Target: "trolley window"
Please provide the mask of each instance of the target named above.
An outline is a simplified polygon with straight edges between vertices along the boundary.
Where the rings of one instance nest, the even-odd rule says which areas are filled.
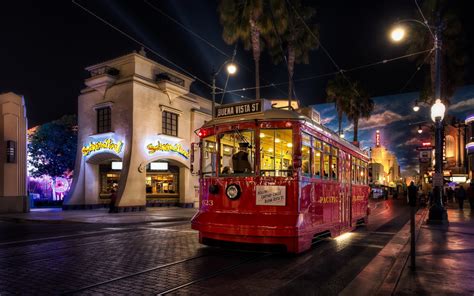
[[[330,147],[328,144],[324,143],[323,144],[323,175],[322,175],[324,179],[329,179],[330,171]]]
[[[321,141],[317,140],[316,138],[312,138],[313,150],[313,176],[316,178],[321,178],[321,155],[322,145]]]
[[[254,130],[236,130],[228,132],[219,134],[219,152],[220,158],[219,173],[221,176],[228,175],[250,175],[255,173],[255,155]]]
[[[311,152],[311,139],[310,135],[303,133],[302,136],[302,151],[301,149],[302,157],[302,174],[306,176],[311,176],[311,156],[310,158]]]
[[[292,133],[292,129],[261,129],[259,134],[260,144],[260,171],[263,176],[287,176],[291,175],[293,169],[292,164],[293,161],[292,156],[293,152]]]
[[[334,147],[331,147],[331,179],[336,180],[338,179],[338,149]]]
[[[216,176],[216,171],[217,152],[216,139],[215,135],[203,139],[202,144],[202,153],[201,157],[202,165],[202,173],[204,177]]]

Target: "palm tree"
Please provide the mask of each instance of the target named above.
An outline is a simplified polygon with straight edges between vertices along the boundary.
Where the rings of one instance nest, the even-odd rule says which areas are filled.
[[[459,15],[454,5],[457,1],[439,0],[424,0],[421,9],[428,22],[429,25],[434,26],[441,22],[442,30],[441,61],[441,98],[448,104],[457,86],[462,84],[464,73],[464,66],[467,60],[464,41],[463,28],[458,16]],[[412,25],[410,35],[408,53],[418,52],[434,46],[434,41],[430,31],[418,25]],[[420,100],[432,103],[435,83],[435,57],[433,53],[428,60],[422,55],[416,56],[416,61],[419,66],[425,63],[430,65],[430,70],[426,78],[424,89],[421,93]],[[417,15],[420,12],[416,11]]]
[[[279,4],[278,8],[280,12],[280,17],[274,19],[276,28],[287,28],[281,34],[275,30],[264,36],[267,42],[269,48],[268,50],[274,63],[277,64],[283,61],[283,55],[286,56],[288,71],[288,96],[290,102],[293,94],[293,79],[295,64],[303,63],[308,65],[310,51],[319,48],[319,30],[318,26],[310,24],[312,19],[316,15],[316,10],[312,7],[303,5],[300,0],[291,0],[289,7],[280,3],[286,1],[277,1],[271,4]],[[308,33],[306,25],[308,23],[312,33]],[[277,10],[273,7],[270,7],[273,11]],[[281,52],[286,49],[286,53]]]
[[[279,2],[275,0],[221,0],[218,9],[220,17],[220,21],[223,27],[223,39],[228,44],[233,44],[242,40],[245,50],[252,50],[255,66],[255,77],[256,99],[260,99],[259,63],[262,49],[263,49],[262,35],[268,34],[272,27],[271,19],[269,13],[265,8],[266,1]]]
[[[350,99],[353,95],[353,91],[350,85],[346,79],[339,73],[334,79],[329,81],[326,88],[327,102],[334,103],[336,109],[338,121],[338,134],[341,135],[342,133],[342,123],[343,115],[349,112],[351,100]]]
[[[352,86],[353,91],[350,99],[349,108],[347,114],[348,119],[352,121],[354,126],[354,134],[353,141],[355,145],[358,145],[358,128],[359,120],[363,118],[369,119],[371,114],[374,109],[374,101],[370,97],[366,91],[356,82]]]

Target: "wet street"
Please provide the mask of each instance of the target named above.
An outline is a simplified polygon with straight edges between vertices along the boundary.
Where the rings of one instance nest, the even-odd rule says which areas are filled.
[[[311,250],[299,255],[294,255],[225,249],[199,245],[197,232],[191,229],[189,222],[157,222],[123,225],[85,224],[77,223],[69,224],[25,223],[0,222],[0,295],[26,294],[45,295],[59,294],[76,295],[128,295],[132,294],[209,295],[266,295],[270,294],[285,295],[335,295],[344,289],[390,240],[394,235],[409,220],[409,209],[403,200],[371,202],[372,213],[369,217],[370,225],[359,227],[353,232],[334,239],[325,239],[314,244]]]

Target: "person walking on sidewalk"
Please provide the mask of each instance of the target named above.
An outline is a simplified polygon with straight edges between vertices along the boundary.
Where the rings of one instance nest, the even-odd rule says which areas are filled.
[[[466,195],[469,201],[470,205],[470,209],[473,210],[474,210],[474,183],[471,182],[469,187],[468,188],[466,192]]]
[[[466,193],[462,185],[461,185],[457,191],[456,192],[456,196],[455,196],[458,201],[459,205],[459,209],[462,210],[463,210],[464,201],[466,196]]]
[[[114,213],[116,209],[116,204],[117,196],[116,192],[117,190],[114,186],[111,190],[110,200],[109,207],[109,213]]]

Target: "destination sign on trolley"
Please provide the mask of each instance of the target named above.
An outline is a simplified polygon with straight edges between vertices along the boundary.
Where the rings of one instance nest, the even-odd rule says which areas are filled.
[[[216,107],[215,114],[216,114],[215,118],[220,118],[234,116],[239,116],[249,114],[262,112],[262,102],[259,100],[255,101],[245,102],[242,103],[230,105],[224,105]]]

